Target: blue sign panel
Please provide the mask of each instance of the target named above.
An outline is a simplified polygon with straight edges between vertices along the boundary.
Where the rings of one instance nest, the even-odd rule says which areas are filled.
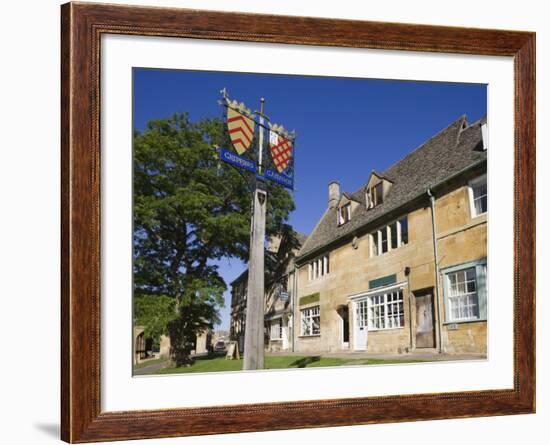
[[[235,153],[231,151],[221,148],[220,151],[220,159],[235,166],[249,171],[255,173],[256,171],[256,166],[255,162],[249,159],[242,157]]]
[[[289,300],[289,294],[290,293],[281,291],[279,294],[279,300],[283,302],[285,302]]]
[[[282,174],[270,169],[266,169],[265,172],[265,178],[275,182],[287,188],[292,189],[293,189],[293,177],[290,177],[284,174]]]

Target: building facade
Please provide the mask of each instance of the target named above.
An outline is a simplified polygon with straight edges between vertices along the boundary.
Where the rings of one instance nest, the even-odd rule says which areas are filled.
[[[365,185],[353,193],[341,193],[338,182],[330,183],[327,209],[302,247],[296,259],[297,273],[297,298],[293,315],[294,342],[293,351],[307,353],[353,351],[403,353],[422,349],[451,353],[487,354],[487,193],[486,170],[487,142],[484,137],[486,126],[485,118],[470,125],[463,116],[382,173],[372,172]]]

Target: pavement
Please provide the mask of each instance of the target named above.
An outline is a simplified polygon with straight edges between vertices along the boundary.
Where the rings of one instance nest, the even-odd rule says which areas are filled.
[[[167,361],[162,361],[164,362],[157,362],[150,365],[146,366],[136,369],[133,370],[133,375],[145,375],[154,374],[159,370],[163,368],[167,365]]]
[[[297,355],[304,356],[315,356],[330,357],[346,359],[367,359],[398,360],[409,361],[414,360],[437,361],[449,361],[482,360],[488,359],[486,354],[464,354],[462,353],[458,354],[440,353],[434,349],[430,349],[405,353],[379,353],[357,352],[353,351],[329,352],[315,354],[311,354],[299,352],[286,352],[268,353],[268,355],[281,356],[293,356]]]

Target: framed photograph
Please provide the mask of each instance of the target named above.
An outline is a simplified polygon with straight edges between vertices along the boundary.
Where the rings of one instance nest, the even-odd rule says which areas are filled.
[[[535,34],[524,32],[96,4],[68,3],[62,6],[62,316],[61,437],[70,443],[530,413],[535,409]]]

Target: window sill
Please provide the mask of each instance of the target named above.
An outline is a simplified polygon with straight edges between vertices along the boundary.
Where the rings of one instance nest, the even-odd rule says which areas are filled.
[[[308,285],[312,284],[316,284],[321,282],[329,278],[330,273],[328,273],[320,277],[309,280],[308,281]]]
[[[452,321],[447,321],[443,322],[443,326],[455,324],[473,323],[478,322],[487,322],[487,318],[476,318],[474,319],[468,319]]]
[[[405,326],[400,326],[402,327],[385,328],[373,329],[368,329],[368,332],[378,332],[391,331],[396,330],[405,329]]]
[[[405,244],[401,244],[401,245],[397,247],[387,251],[383,253],[369,255],[369,259],[372,259],[380,257],[385,256],[392,253],[393,252],[400,250],[410,244],[410,241]]]
[[[488,212],[487,211],[479,214],[473,214],[472,213],[471,218],[474,219],[481,217],[486,216]]]
[[[297,337],[300,338],[305,339],[310,338],[314,338],[319,337],[322,335],[320,334],[314,334],[310,335],[301,335]]]

